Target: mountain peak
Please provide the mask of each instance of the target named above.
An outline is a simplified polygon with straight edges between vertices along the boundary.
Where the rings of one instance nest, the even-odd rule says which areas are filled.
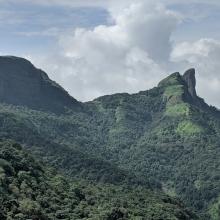
[[[180,85],[184,86],[185,90],[190,97],[190,98],[195,99],[197,98],[196,87],[196,83],[195,70],[196,69],[192,68],[188,70],[182,75],[178,72],[176,72],[170,75],[161,81],[158,85],[160,87],[167,87]]]
[[[166,87],[179,84],[182,84],[183,80],[182,81],[182,77],[179,72],[174,72],[176,73],[173,73],[161,81],[158,85],[160,87]]]
[[[194,98],[197,97],[196,88],[196,83],[195,70],[196,69],[192,68],[188,70],[184,73],[183,78],[188,88],[188,91],[190,95]]]
[[[75,109],[79,107],[80,103],[73,98],[59,85],[55,82],[51,80],[45,72],[41,70],[36,68],[31,62],[23,58],[11,56],[0,56],[0,102],[21,106],[26,106],[33,109],[38,110],[44,110],[56,113],[61,113],[67,108]]]

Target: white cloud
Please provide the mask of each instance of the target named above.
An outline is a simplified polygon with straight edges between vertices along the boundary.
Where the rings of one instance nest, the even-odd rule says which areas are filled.
[[[164,69],[169,61],[169,57],[172,47],[170,40],[170,36],[175,29],[179,19],[177,15],[158,4],[154,4],[144,1],[137,1],[137,3],[133,3],[126,7],[118,14],[116,9],[111,8],[111,13],[114,24],[110,26],[101,25],[96,27],[92,30],[82,29],[79,28],[71,33],[65,34],[60,38],[60,52],[56,56],[50,57],[41,62],[34,60],[34,63],[38,64],[48,71],[52,77],[63,85],[75,97],[81,100],[90,100],[100,95],[109,94],[116,92],[135,92],[146,89],[153,86],[163,77],[166,72]],[[55,65],[59,62],[59,66]]]
[[[110,94],[118,92],[135,92],[148,89],[154,86],[164,77],[171,72],[176,71],[182,72],[188,68],[195,67],[197,70],[197,76],[198,82],[197,84],[199,96],[204,97],[210,103],[214,105],[220,106],[220,102],[217,94],[220,92],[220,75],[218,71],[220,67],[219,61],[220,57],[220,45],[219,41],[212,39],[201,39],[194,42],[188,41],[177,43],[171,41],[178,26],[184,18],[185,19],[192,19],[192,13],[189,18],[188,14],[180,15],[173,11],[167,9],[167,5],[174,4],[186,4],[199,3],[220,5],[219,1],[193,0],[185,2],[181,2],[173,0],[139,0],[133,1],[129,0],[89,1],[67,1],[45,0],[43,4],[59,4],[73,6],[97,6],[106,7],[111,17],[111,25],[100,25],[92,29],[88,29],[78,28],[66,33],[60,34],[58,45],[54,45],[53,52],[37,57],[33,55],[29,57],[34,63],[48,72],[52,79],[56,80],[76,98],[83,101],[92,99],[101,95]],[[193,33],[185,33],[186,36]]]

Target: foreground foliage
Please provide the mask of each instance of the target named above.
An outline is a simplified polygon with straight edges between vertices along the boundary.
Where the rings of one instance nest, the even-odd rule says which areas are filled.
[[[182,204],[177,200],[171,198],[160,193],[142,189],[125,189],[119,186],[98,184],[96,186],[87,182],[71,181],[66,179],[52,170],[41,166],[36,160],[23,150],[21,146],[13,142],[0,142],[0,220],[33,219],[52,219],[92,219],[96,220],[101,219],[111,220],[118,219],[142,219],[157,220],[162,219],[166,220],[191,219],[196,219],[196,216],[184,208]]]

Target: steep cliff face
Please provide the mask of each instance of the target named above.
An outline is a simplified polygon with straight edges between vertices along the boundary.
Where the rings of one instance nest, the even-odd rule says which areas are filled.
[[[73,98],[60,86],[56,83],[49,79],[46,73],[41,70],[36,68],[28,61],[22,58],[12,57],[0,57],[0,102],[4,102],[9,104],[26,106],[33,109],[50,111],[56,113],[61,113],[65,111],[65,108],[77,109],[80,108],[80,103]]]
[[[198,97],[197,96],[196,89],[196,82],[195,73],[195,69],[190,69],[186,71],[183,76],[184,81],[185,81],[188,88],[188,91],[190,95],[194,98]]]
[[[196,81],[195,70],[196,69],[192,68],[188,70],[183,74],[182,78],[185,83],[186,89],[187,89],[186,94],[186,101],[190,102],[191,104],[196,106],[204,110],[205,111],[215,115],[219,117],[220,116],[220,112],[216,109],[212,107],[207,104],[206,103],[203,99],[198,96],[196,90]]]

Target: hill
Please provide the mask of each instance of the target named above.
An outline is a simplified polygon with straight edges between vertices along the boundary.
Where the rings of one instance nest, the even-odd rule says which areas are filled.
[[[69,108],[80,109],[80,103],[73,98],[61,87],[55,82],[49,79],[47,74],[41,70],[36,68],[28,61],[22,58],[10,56],[1,56],[0,59],[0,101],[16,105],[26,106],[34,109],[41,110],[49,111],[57,113],[65,112],[65,108]]]
[[[65,111],[50,112],[43,101],[41,110],[30,105],[25,105],[20,101],[16,103],[12,103],[5,99],[0,108],[0,137],[13,139],[22,144],[35,155],[66,174],[73,177],[83,178],[100,183],[108,183],[130,187],[134,184],[142,187],[161,188],[169,195],[180,197],[188,206],[197,211],[205,220],[210,219],[219,220],[220,182],[220,137],[220,110],[206,104],[204,100],[197,96],[196,89],[195,69],[190,69],[183,75],[176,73],[172,74],[160,82],[156,88],[130,95],[126,93],[104,96],[87,103],[80,103],[81,109],[77,110],[71,106],[67,107]],[[112,174],[116,174],[116,178],[111,178]],[[47,97],[47,91],[44,91],[44,96]],[[73,159],[75,155],[82,155],[77,157]],[[67,94],[62,88],[63,94]]]
[[[124,219],[162,219],[166,220],[197,219],[195,215],[185,209],[179,201],[172,199],[165,195],[145,190],[132,190],[125,189],[111,185],[94,185],[83,182],[71,182],[51,169],[44,167],[29,154],[23,150],[21,146],[13,142],[1,142],[0,143],[0,220],[17,219],[50,220],[59,219],[92,219],[96,220],[101,219],[111,220]]]

